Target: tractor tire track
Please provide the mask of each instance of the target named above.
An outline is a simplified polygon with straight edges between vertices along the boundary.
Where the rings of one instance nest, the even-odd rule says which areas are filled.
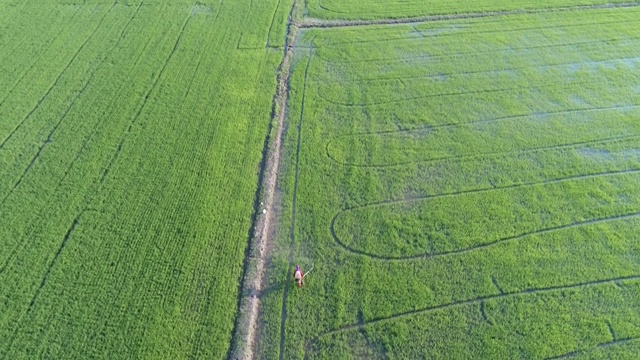
[[[601,348],[605,348],[618,345],[622,345],[626,344],[630,342],[634,342],[640,339],[640,337],[629,337],[606,342],[600,343],[590,348],[586,349],[581,349],[560,355],[546,358],[545,360],[552,360],[572,358],[576,356],[582,355],[592,350]]]
[[[100,128],[100,126],[96,126],[93,130],[83,142],[82,146],[76,153],[74,158],[66,168],[64,173],[55,186],[55,190],[59,189],[62,182],[66,179],[78,159],[83,155],[84,151],[92,138],[93,138]],[[16,245],[9,256],[0,268],[0,274],[4,273],[9,264],[16,254],[26,246],[26,243],[19,242],[17,247]],[[132,16],[123,28],[113,48],[116,48],[123,38],[132,21],[134,20],[143,4],[141,2]],[[66,244],[68,238],[74,230],[80,216],[89,209],[85,209],[76,217],[69,231],[63,240],[63,243],[56,256],[55,259],[57,258]],[[47,202],[46,206],[41,209],[37,218],[41,218],[42,214],[54,203]],[[37,298],[37,294],[44,285],[48,276],[47,274],[31,303],[30,309]],[[108,57],[107,55],[103,60],[96,68],[97,70]],[[50,266],[48,272],[50,272],[54,262]],[[123,84],[119,86],[122,88]],[[95,184],[96,180],[92,183]]]
[[[79,48],[74,54],[70,60],[59,74],[51,86],[47,90],[43,96],[40,99],[36,105],[18,124],[0,144],[0,151],[4,147],[7,142],[12,138],[15,133],[42,105],[51,92],[58,84],[62,77],[67,71],[71,65],[89,42],[95,35],[106,17],[110,12],[111,12],[118,2],[114,2],[107,12],[102,16],[97,25],[89,36],[82,44]]]
[[[140,4],[133,15],[124,26],[112,48],[105,55],[94,69],[84,86],[48,135],[47,139],[45,141],[39,148],[37,152],[10,191],[5,195],[0,203],[0,208],[4,205],[9,196],[13,193],[22,182],[27,174],[48,144],[52,143],[52,137],[74,107],[79,98],[82,96],[95,76],[99,69],[104,63],[113,49],[117,47],[123,38],[124,35],[129,26],[141,8],[141,4]],[[81,151],[85,148],[88,143],[88,139],[86,139],[83,144]],[[77,154],[71,165],[79,158],[79,154]],[[101,23],[101,21],[94,32],[94,35]],[[102,19],[103,19],[109,14],[107,12]],[[115,2],[109,11],[115,6]],[[96,131],[95,127],[92,134]]]
[[[639,7],[640,3],[636,2],[629,2],[625,3],[611,3],[592,5],[581,5],[558,7],[542,8],[477,12],[473,12],[445,15],[432,15],[426,16],[371,20],[333,20],[307,19],[304,23],[300,24],[300,28],[332,28],[379,25],[386,25],[409,24],[431,22],[464,19],[471,19],[514,15],[541,14],[555,12],[584,11],[589,10],[621,8],[630,8]],[[335,12],[334,11],[323,8],[328,11]]]
[[[53,268],[67,244],[71,236],[75,230],[79,222],[80,218],[84,213],[87,209],[83,209],[76,216],[69,227],[63,239],[54,256],[50,262],[43,276],[39,286],[33,296],[29,304],[26,314],[30,314],[33,309],[35,303],[41,291],[45,286]]]
[[[341,333],[362,328],[366,326],[375,325],[392,321],[399,320],[417,315],[426,314],[439,310],[443,310],[471,305],[478,305],[486,301],[495,300],[501,300],[521,296],[542,294],[569,290],[586,289],[601,285],[612,285],[624,281],[636,281],[640,280],[640,275],[630,275],[604,279],[595,280],[572,284],[535,288],[530,288],[519,291],[493,295],[482,296],[471,299],[431,306],[416,310],[408,311],[385,317],[375,319],[365,322],[359,322],[342,326],[338,328],[324,332],[307,341],[304,350],[305,355],[304,358],[308,359],[311,348],[322,337]],[[621,339],[611,343],[617,343],[625,340]]]
[[[6,101],[10,94],[12,94],[15,89],[18,85],[22,83],[28,73],[35,67],[38,62],[49,50],[52,46],[55,41],[60,38],[61,34],[63,33],[74,23],[74,19],[79,12],[80,8],[77,9],[67,23],[69,27],[60,29],[47,45],[45,49],[38,54],[27,70],[26,70],[20,75],[18,79],[13,85],[6,93],[4,97],[0,101],[0,107],[2,107]],[[17,47],[21,47],[22,43],[26,41],[26,39]],[[12,51],[12,54],[9,56],[14,56]],[[4,60],[3,59],[0,63]]]
[[[475,298],[470,300],[461,301],[394,315],[386,318],[375,319],[366,323],[360,320],[355,324],[348,325],[331,331],[320,334],[305,344],[305,358],[308,358],[310,348],[317,342],[320,337],[326,336],[354,329],[361,329],[365,326],[376,324],[385,321],[407,317],[436,310],[472,304],[483,304],[488,300],[505,298],[528,294],[534,294],[555,291],[588,287],[611,283],[617,283],[624,280],[639,280],[640,276],[632,276],[630,277],[623,277],[559,286],[541,288],[527,289],[523,291]],[[287,274],[287,287],[285,290],[285,298],[283,302],[283,316],[281,328],[280,358],[283,359],[284,347],[284,326],[286,322],[286,294],[291,282],[289,276],[292,265],[291,261],[295,234],[295,208],[298,180],[298,174],[300,143],[300,129],[302,125],[302,111],[301,118],[298,126],[298,142],[297,146],[293,209],[292,216],[292,240],[290,248],[289,265],[289,270]],[[537,230],[535,233],[543,233],[571,227],[593,224],[620,219],[625,219],[640,216],[640,213],[632,213],[608,218],[598,219],[594,219],[581,223],[575,223],[554,228]],[[302,105],[302,110],[304,110],[304,102],[307,80],[307,72],[305,71],[304,85]],[[311,25],[303,22],[299,27],[325,27]],[[332,234],[335,239],[335,234],[333,231],[334,218],[331,225]],[[628,172],[636,172],[640,170],[631,170]],[[633,6],[639,6],[635,2]],[[639,135],[633,135],[634,139]],[[621,137],[608,139],[620,139]],[[525,236],[528,234],[520,235],[520,237]],[[313,42],[310,48],[313,49]]]
[[[18,17],[19,16],[23,14],[23,10],[29,5],[30,1],[31,0],[26,0],[28,1],[20,2],[21,6],[20,9],[15,9],[15,13],[11,17],[10,19],[0,19],[3,23],[4,22],[3,26],[3,30],[9,27],[9,25],[13,23]],[[16,6],[11,3],[7,2],[3,8],[7,8],[11,6]]]
[[[29,315],[33,310],[36,302],[50,275],[52,270],[72,235],[79,223],[80,219],[85,212],[90,211],[96,211],[92,209],[83,208],[74,218],[54,256],[49,263],[41,281],[32,298],[26,311],[21,314],[14,328],[7,344],[6,349],[9,349],[12,345],[17,335],[19,328],[18,324],[22,323],[24,317]]]
[[[336,163],[343,166],[365,168],[383,168],[408,165],[410,164],[427,163],[439,161],[460,161],[464,160],[488,157],[496,157],[508,155],[525,154],[533,153],[550,150],[554,150],[575,148],[586,145],[614,143],[620,141],[631,140],[640,138],[639,134],[624,135],[592,140],[582,141],[557,145],[553,145],[508,151],[489,152],[480,154],[471,154],[451,156],[443,156],[420,160],[408,161],[386,164],[357,164],[344,162],[336,159],[329,153],[326,153],[327,157]]]
[[[74,107],[79,98],[83,95],[85,91],[89,86],[90,80],[88,80],[62,116],[50,132],[44,142],[39,147],[37,152],[32,158],[18,179],[14,184],[12,188],[7,192],[0,203],[0,208],[4,205],[6,201],[13,193],[23,181],[26,175],[30,170],[38,158],[39,158],[46,146],[52,143],[52,137],[60,126],[69,113]]]
[[[508,73],[520,70],[531,69],[561,69],[564,67],[570,67],[584,65],[588,66],[603,65],[614,65],[618,63],[634,62],[640,64],[640,56],[633,56],[635,57],[618,58],[602,60],[592,61],[568,62],[564,63],[552,64],[547,63],[545,64],[504,68],[489,70],[482,70],[442,73],[422,75],[412,75],[393,77],[377,77],[340,80],[344,84],[358,84],[381,83],[387,83],[396,81],[420,79],[434,79],[438,80],[443,77],[457,77],[473,75],[481,75],[483,74],[494,75],[502,73]],[[329,79],[317,81],[322,84],[332,83],[336,80]]]
[[[347,60],[331,60],[320,55],[316,57],[329,64],[354,64],[378,62],[404,61],[414,59],[429,59],[434,60],[464,57],[469,55],[490,54],[501,53],[499,54],[513,53],[521,51],[526,51],[544,49],[551,49],[567,47],[573,47],[583,45],[594,45],[595,50],[599,50],[597,45],[626,41],[637,41],[640,37],[623,37],[616,38],[582,41],[578,41],[563,43],[532,46],[502,48],[490,50],[480,50],[457,52],[450,52],[443,54],[421,54],[416,56],[375,58],[371,59]]]
[[[188,84],[187,89],[184,96],[183,95],[182,103],[183,105],[186,100],[191,92],[191,90],[192,86],[201,66],[203,57],[204,57],[203,54],[206,53],[209,48],[210,43],[212,42],[207,41],[204,46],[203,50],[198,57],[197,64],[192,76],[191,77]]]
[[[189,13],[185,21],[184,21],[177,38],[171,51],[166,59],[157,75],[153,81],[152,85],[146,93],[140,106],[129,123],[126,131],[122,135],[118,144],[116,150],[106,166],[100,179],[101,184],[105,180],[109,173],[112,166],[118,159],[124,144],[126,140],[132,131],[132,129],[144,109],[145,109],[151,95],[154,91],[159,83],[160,78],[162,77],[166,70],[167,66],[173,57],[178,47],[186,28],[192,17]],[[141,53],[144,53],[144,48]]]
[[[464,31],[446,32],[424,35],[417,37],[410,38],[404,37],[380,37],[375,39],[354,41],[340,41],[324,43],[323,46],[317,46],[318,50],[327,46],[358,45],[366,44],[400,41],[410,42],[419,41],[424,41],[424,39],[435,39],[449,37],[454,37],[471,34],[476,35],[486,35],[536,31],[537,30],[546,30],[569,29],[583,26],[591,28],[595,26],[623,24],[637,24],[639,21],[635,19],[629,20],[604,21],[600,22],[585,22],[570,24],[560,24],[541,26],[519,27],[501,30],[497,29],[472,31]],[[504,24],[504,22],[499,20],[493,21],[485,21],[473,23],[465,23],[465,25],[486,24],[497,23]],[[417,33],[422,33],[418,29]],[[351,60],[357,62],[361,60]],[[521,22],[515,25],[521,25]]]
[[[640,212],[636,212],[602,218],[597,218],[579,222],[573,222],[568,224],[546,228],[519,234],[514,236],[504,237],[494,241],[455,250],[432,254],[425,254],[401,257],[385,256],[373,254],[358,250],[352,249],[339,240],[333,228],[334,222],[331,223],[331,234],[335,241],[342,247],[344,251],[351,253],[355,255],[364,256],[373,259],[385,261],[397,261],[420,260],[418,259],[429,260],[444,257],[469,253],[475,251],[481,250],[505,243],[510,242],[517,241],[529,236],[542,235],[553,232],[563,230],[585,226],[605,223],[618,220],[624,220],[634,218],[640,216]]]
[[[105,180],[115,160],[119,155],[119,154],[122,149],[125,133],[119,138],[119,142],[114,153],[103,170],[102,174],[99,181],[101,184]],[[145,43],[142,49],[140,50],[132,67],[135,68],[139,63],[139,62],[153,38],[149,37]],[[153,26],[155,33],[158,26],[167,8],[166,3],[163,3],[161,14],[157,19]],[[151,88],[144,96],[148,96],[155,83],[158,80],[153,78]]]
[[[519,240],[525,237],[534,235],[543,234],[566,229],[637,217],[640,213],[637,212],[571,223],[537,230],[523,233],[514,236],[504,237],[494,241],[461,249],[438,253],[428,253],[410,256],[386,256],[373,254],[363,251],[354,249],[341,240],[335,230],[335,224],[338,218],[347,212],[362,209],[398,204],[402,204],[432,199],[455,197],[462,195],[488,193],[509,189],[514,189],[532,186],[555,184],[578,180],[598,178],[621,175],[636,174],[640,174],[640,169],[630,169],[619,171],[580,175],[554,179],[538,182],[533,182],[521,184],[514,184],[501,187],[478,189],[417,197],[407,199],[383,201],[345,209],[339,212],[332,218],[329,229],[333,239],[344,251],[357,255],[385,261],[401,261],[436,258],[467,253],[483,249],[504,243]]]
[[[401,103],[434,98],[480,94],[484,94],[504,92],[512,92],[538,90],[549,88],[554,88],[560,90],[569,89],[586,85],[592,84],[596,81],[606,81],[597,77],[591,80],[575,82],[568,82],[558,78],[554,81],[548,81],[533,85],[528,85],[524,84],[519,86],[489,88],[466,91],[456,91],[413,96],[403,98],[380,101],[364,102],[353,103],[334,99],[329,96],[323,94],[322,86],[317,87],[317,94],[319,98],[333,105],[351,108],[360,108]]]
[[[97,125],[84,141],[81,147],[77,152],[74,158],[67,167],[64,173],[55,186],[53,191],[56,191],[67,177],[73,167],[83,154],[86,148],[95,135],[102,127]],[[24,248],[25,244],[18,243],[20,244],[12,250],[11,253],[0,268],[0,274],[2,274],[6,269],[11,260],[17,252]],[[124,28],[114,48],[116,47],[123,38],[123,36],[131,23],[137,15],[142,6],[141,2],[136,11]],[[49,202],[39,210],[37,218],[41,218],[45,211],[53,204]],[[120,84],[119,89],[116,93],[120,93],[120,89],[124,88],[124,84]],[[114,98],[114,104],[116,101]],[[104,123],[100,123],[102,126]]]
[[[560,110],[518,114],[467,122],[447,123],[436,125],[429,125],[422,127],[403,129],[395,129],[375,131],[356,132],[346,134],[338,135],[327,141],[325,145],[325,153],[330,154],[329,148],[333,142],[344,138],[374,135],[390,135],[442,129],[471,126],[490,124],[503,121],[523,118],[536,117],[540,117],[563,114],[571,114],[587,112],[595,112],[617,110],[627,110],[640,108],[640,104],[627,104],[625,105],[618,105],[595,107],[582,108],[564,109]]]
[[[269,28],[268,32],[267,37],[266,47],[267,49],[271,47],[271,37],[272,31],[277,14],[281,4],[281,0],[278,0]]]
[[[136,59],[133,63],[133,67],[137,66],[139,64],[142,57],[145,52],[145,51],[151,42],[151,38],[148,38],[144,46],[136,58]],[[161,17],[158,17],[158,18],[153,25],[154,32],[152,33],[157,33],[157,28],[161,21],[160,20],[165,13],[167,9],[167,5],[164,1],[162,4]]]
[[[297,130],[296,160],[295,161],[295,173],[292,206],[292,215],[290,235],[289,256],[289,264],[286,276],[286,283],[283,294],[283,299],[281,320],[280,347],[280,360],[284,360],[285,336],[285,329],[287,314],[287,305],[288,293],[291,286],[291,282],[293,266],[293,260],[295,244],[295,233],[297,206],[297,196],[299,180],[299,171],[302,127],[304,115],[305,99],[307,87],[308,72],[313,55],[313,48],[314,40],[312,40],[309,52],[309,57],[305,69],[304,75],[302,97],[300,115]]]

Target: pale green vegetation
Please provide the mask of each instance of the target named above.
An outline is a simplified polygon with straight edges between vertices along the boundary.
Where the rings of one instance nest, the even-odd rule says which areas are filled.
[[[290,4],[267,1],[248,3],[233,1],[97,1],[0,1],[0,359],[75,358],[133,359],[226,358],[237,312],[239,288],[265,138],[269,128],[276,69],[281,60],[286,18]]]
[[[640,352],[640,37],[640,8],[594,9],[431,22],[416,24],[304,30],[296,48],[285,150],[286,166],[281,178],[282,202],[275,257],[270,268],[270,286],[263,297],[265,323],[260,351],[264,358],[382,358],[497,359],[565,357],[635,359]],[[288,288],[291,262],[312,270],[303,289]],[[326,4],[340,4],[356,18],[355,2],[322,1]],[[372,2],[357,2],[359,8]]]
[[[574,7],[607,6],[614,4],[634,3],[628,0],[477,0],[473,1],[457,0],[448,1],[434,0],[307,0],[308,16],[327,19],[393,19],[435,15],[506,11],[539,11],[548,9]]]

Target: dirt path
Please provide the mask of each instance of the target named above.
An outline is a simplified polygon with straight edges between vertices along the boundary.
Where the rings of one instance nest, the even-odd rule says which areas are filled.
[[[268,144],[265,150],[266,153],[261,186],[263,200],[259,206],[254,229],[255,238],[251,241],[249,258],[245,271],[243,289],[244,296],[240,306],[240,317],[234,337],[234,348],[231,352],[230,359],[253,359],[259,330],[260,295],[264,288],[265,280],[265,266],[270,256],[270,250],[273,246],[273,236],[276,220],[275,213],[277,177],[281,159],[283,133],[289,90],[289,80],[293,55],[293,51],[299,28],[298,23],[292,20],[295,16],[300,1],[296,0],[291,8],[288,22],[283,59],[278,69],[277,88],[273,102],[273,122],[278,122],[269,135]]]

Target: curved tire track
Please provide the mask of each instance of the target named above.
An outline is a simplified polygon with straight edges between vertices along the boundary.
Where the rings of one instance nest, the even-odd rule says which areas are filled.
[[[486,301],[493,300],[501,300],[525,295],[542,294],[560,291],[589,288],[601,285],[614,284],[618,284],[623,281],[635,281],[640,280],[640,275],[630,275],[584,282],[565,285],[559,285],[547,287],[534,288],[530,288],[519,291],[487,296],[482,296],[471,299],[452,302],[444,304],[426,307],[421,309],[404,312],[389,316],[375,319],[365,322],[360,322],[346,325],[320,334],[305,343],[305,359],[308,359],[311,348],[322,337],[323,337],[362,328],[366,326],[373,325],[406,318],[411,316],[430,313],[434,311],[472,305],[479,305]]]
[[[551,360],[572,358],[576,356],[584,354],[586,352],[600,348],[606,348],[611,346],[622,345],[630,342],[639,340],[640,337],[627,337],[629,338],[616,339],[606,342],[598,344],[590,348],[586,349],[581,349],[567,353],[557,356],[547,358],[544,360]]]
[[[384,164],[355,164],[341,161],[331,155],[327,148],[325,150],[325,155],[330,159],[336,163],[343,166],[366,168],[383,168],[408,165],[410,164],[427,163],[438,161],[460,161],[468,159],[483,158],[489,156],[494,157],[509,155],[533,153],[550,150],[566,149],[575,148],[587,145],[612,143],[620,141],[631,140],[640,138],[640,134],[633,134],[631,135],[623,135],[610,137],[601,139],[545,146],[519,150],[503,151],[490,152],[478,154],[470,154],[450,156],[443,156],[426,159]]]
[[[572,176],[542,181],[508,185],[499,187],[478,189],[423,196],[406,199],[382,201],[344,209],[337,213],[332,219],[330,225],[330,232],[333,239],[344,251],[361,256],[365,256],[374,259],[388,261],[401,261],[421,259],[429,259],[466,253],[494,246],[502,243],[514,241],[531,235],[542,234],[565,229],[625,219],[639,216],[640,212],[621,214],[613,216],[593,219],[540,229],[511,236],[501,238],[492,242],[476,245],[465,248],[439,253],[431,254],[427,253],[417,255],[397,257],[393,256],[385,256],[373,254],[352,248],[342,241],[335,231],[335,223],[340,216],[350,211],[397,204],[403,204],[433,199],[454,197],[462,195],[488,193],[501,190],[514,189],[532,186],[555,184],[579,180],[621,175],[630,174],[640,174],[640,169],[629,169],[625,170]]]
[[[429,307],[413,311],[405,312],[386,317],[364,322],[360,318],[357,323],[348,325],[322,333],[306,342],[304,349],[304,357],[308,358],[312,347],[322,337],[357,329],[361,329],[366,326],[404,318],[437,310],[475,304],[481,305],[488,300],[509,298],[517,296],[591,287],[606,284],[616,284],[625,280],[640,280],[640,275],[626,276],[558,286],[525,289],[521,291],[508,293],[501,292],[497,295],[486,296]],[[430,257],[452,255],[456,253],[473,251],[507,241],[514,240],[530,235],[546,233],[563,229],[618,220],[628,219],[640,216],[640,212],[626,214],[574,223],[553,227],[498,240],[497,242],[447,253],[437,254]],[[640,135],[625,135],[592,141],[550,146],[527,150],[526,152],[547,149],[567,147],[640,137]],[[400,23],[394,20],[383,20],[383,22],[361,22],[345,24],[344,22],[334,26],[357,26],[362,25],[406,23],[415,22],[405,19],[400,19]],[[302,112],[298,132],[298,144],[296,158],[296,176],[294,188],[294,213],[293,217],[295,220],[295,203],[298,181],[298,170],[300,146],[300,127],[302,123]],[[339,215],[354,208],[342,210],[331,221],[331,232],[334,240],[342,246],[345,251],[355,252],[341,243],[335,233],[334,228],[335,221]],[[635,169],[609,173],[576,176],[571,178],[585,178],[627,173],[635,173],[640,171]],[[408,201],[417,201],[432,197],[455,196],[455,193],[451,193],[415,199],[396,201],[389,201],[376,204],[369,204],[364,206],[374,206],[389,203]],[[640,5],[636,3],[622,5],[606,4],[598,8],[621,7],[635,7]],[[280,356],[282,360],[284,345],[284,327],[285,321],[283,317],[281,331],[281,349]],[[301,24],[301,27],[328,27],[333,25],[326,23],[320,24]],[[339,105],[350,106],[367,106],[379,104],[341,104],[325,98],[326,101]],[[335,162],[340,162],[330,156],[329,141],[325,148],[327,156]],[[402,258],[380,257],[381,260],[406,260],[410,258]],[[571,180],[568,178],[551,180],[541,183],[566,181]],[[470,190],[468,193],[475,192],[491,191],[495,189]],[[510,185],[503,188],[526,186],[527,184]],[[413,99],[404,99],[396,101],[389,101],[384,103],[395,103]],[[501,14],[478,14],[477,17],[482,17]],[[516,90],[521,88],[489,90],[494,91]],[[307,72],[305,72],[304,89],[306,91]],[[283,316],[286,302],[286,293],[283,303]],[[439,94],[434,96],[453,95],[462,95],[461,94]],[[474,14],[461,14],[470,17],[476,17]],[[424,258],[429,256],[421,255],[414,258]],[[361,253],[360,255],[375,257],[368,254]],[[440,159],[429,159],[427,161],[442,160]],[[290,279],[287,280],[287,288],[290,284]],[[349,166],[358,166],[351,164],[341,164]],[[302,109],[304,109],[304,91]],[[456,126],[451,123],[444,126]],[[594,6],[588,6],[583,8],[594,8]],[[546,9],[545,12],[557,9]],[[386,166],[402,165],[401,163]],[[535,12],[543,12],[540,8]],[[295,229],[292,225],[292,235]],[[323,98],[319,90],[318,95]],[[317,5],[322,6],[319,0]],[[553,86],[558,85],[549,83]]]

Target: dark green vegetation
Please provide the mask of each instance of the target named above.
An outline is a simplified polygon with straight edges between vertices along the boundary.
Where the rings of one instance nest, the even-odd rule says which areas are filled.
[[[238,303],[238,292],[258,179],[259,165],[269,125],[277,64],[281,61],[288,4],[275,1],[254,2],[252,6],[236,1],[18,1],[0,0],[0,359],[69,358],[224,358],[228,351]]]
[[[609,6],[613,4],[625,4],[634,2],[627,0],[486,0],[467,1],[463,0],[444,1],[438,0],[307,0],[309,16],[314,17],[328,19],[393,19],[446,14],[458,14],[499,11],[539,11],[547,9],[577,6],[581,7],[600,6]]]
[[[282,200],[276,249],[263,302],[265,311],[260,352],[265,358],[391,358],[492,359],[568,357],[636,359],[640,351],[640,76],[640,7],[621,9],[595,9],[442,21],[417,24],[305,30],[296,47],[296,61],[292,77],[288,132],[285,139],[285,168],[281,178]],[[291,262],[314,268],[304,288],[285,291]]]

